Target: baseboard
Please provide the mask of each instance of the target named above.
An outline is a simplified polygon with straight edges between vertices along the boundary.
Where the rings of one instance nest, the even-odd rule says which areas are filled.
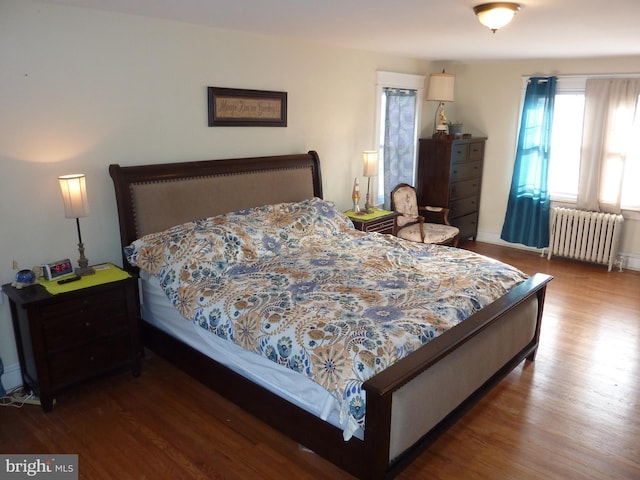
[[[536,252],[542,254],[543,250],[541,249],[530,247],[520,244],[510,243],[500,239],[500,235],[494,232],[480,231],[479,230],[477,240],[482,242],[514,248]],[[640,255],[621,252],[619,254],[623,262],[623,269],[627,269],[631,270],[640,271]],[[615,266],[613,271],[617,271],[617,267]]]
[[[620,253],[623,259],[623,268],[633,270],[640,271],[640,255]]]
[[[2,385],[7,392],[11,391],[14,389],[22,386],[22,378],[19,363],[17,363],[10,365],[4,365],[4,372],[1,378]]]

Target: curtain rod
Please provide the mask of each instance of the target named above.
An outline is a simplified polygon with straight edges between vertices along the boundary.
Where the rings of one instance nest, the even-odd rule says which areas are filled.
[[[526,78],[544,76],[548,77],[551,76],[555,76],[559,78],[636,78],[640,77],[640,73],[625,73],[607,74],[603,73],[599,74],[561,74],[558,73],[554,74],[547,75],[539,74],[534,74],[524,75],[521,77]]]

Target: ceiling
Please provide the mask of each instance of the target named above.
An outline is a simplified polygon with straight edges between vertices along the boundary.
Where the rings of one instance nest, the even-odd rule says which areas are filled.
[[[472,8],[484,0],[38,0],[45,3],[76,6],[180,21],[226,29],[298,39],[304,38],[315,43],[436,60],[457,60],[472,61],[509,59],[564,58],[640,55],[640,0],[520,0],[521,10],[510,24],[494,34],[476,20]]]

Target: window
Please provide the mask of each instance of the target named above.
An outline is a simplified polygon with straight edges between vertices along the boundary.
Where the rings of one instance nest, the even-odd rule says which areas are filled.
[[[377,100],[376,130],[376,142],[379,153],[379,173],[376,183],[375,204],[390,208],[390,191],[396,184],[403,182],[414,184],[416,151],[417,140],[420,124],[423,89],[425,80],[423,76],[385,72],[377,72],[377,84],[376,88]]]
[[[578,194],[580,173],[580,163],[585,101],[585,88],[587,76],[559,76],[556,91],[548,183],[549,190],[552,200],[561,202],[576,203]],[[631,150],[627,150],[624,171],[621,172],[620,145],[630,143],[626,140],[640,137],[640,111],[636,112],[621,112],[616,117],[623,117],[627,120],[618,123],[609,134],[609,140],[606,144],[607,152],[607,162],[600,194],[603,199],[613,200],[617,193],[617,189],[614,185],[622,176],[621,203],[622,209],[640,211],[640,190],[633,180],[640,178],[640,148],[637,141],[631,142],[635,147]],[[523,81],[523,99],[526,86],[526,79]]]
[[[553,199],[576,202],[578,192],[579,172],[580,164],[580,149],[582,136],[584,101],[584,94],[568,93],[562,93],[556,92],[549,166],[548,188]]]

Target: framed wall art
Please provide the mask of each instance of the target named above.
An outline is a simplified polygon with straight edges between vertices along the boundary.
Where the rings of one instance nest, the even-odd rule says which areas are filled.
[[[208,126],[264,126],[287,127],[287,92],[240,89],[213,87],[208,87]]]

